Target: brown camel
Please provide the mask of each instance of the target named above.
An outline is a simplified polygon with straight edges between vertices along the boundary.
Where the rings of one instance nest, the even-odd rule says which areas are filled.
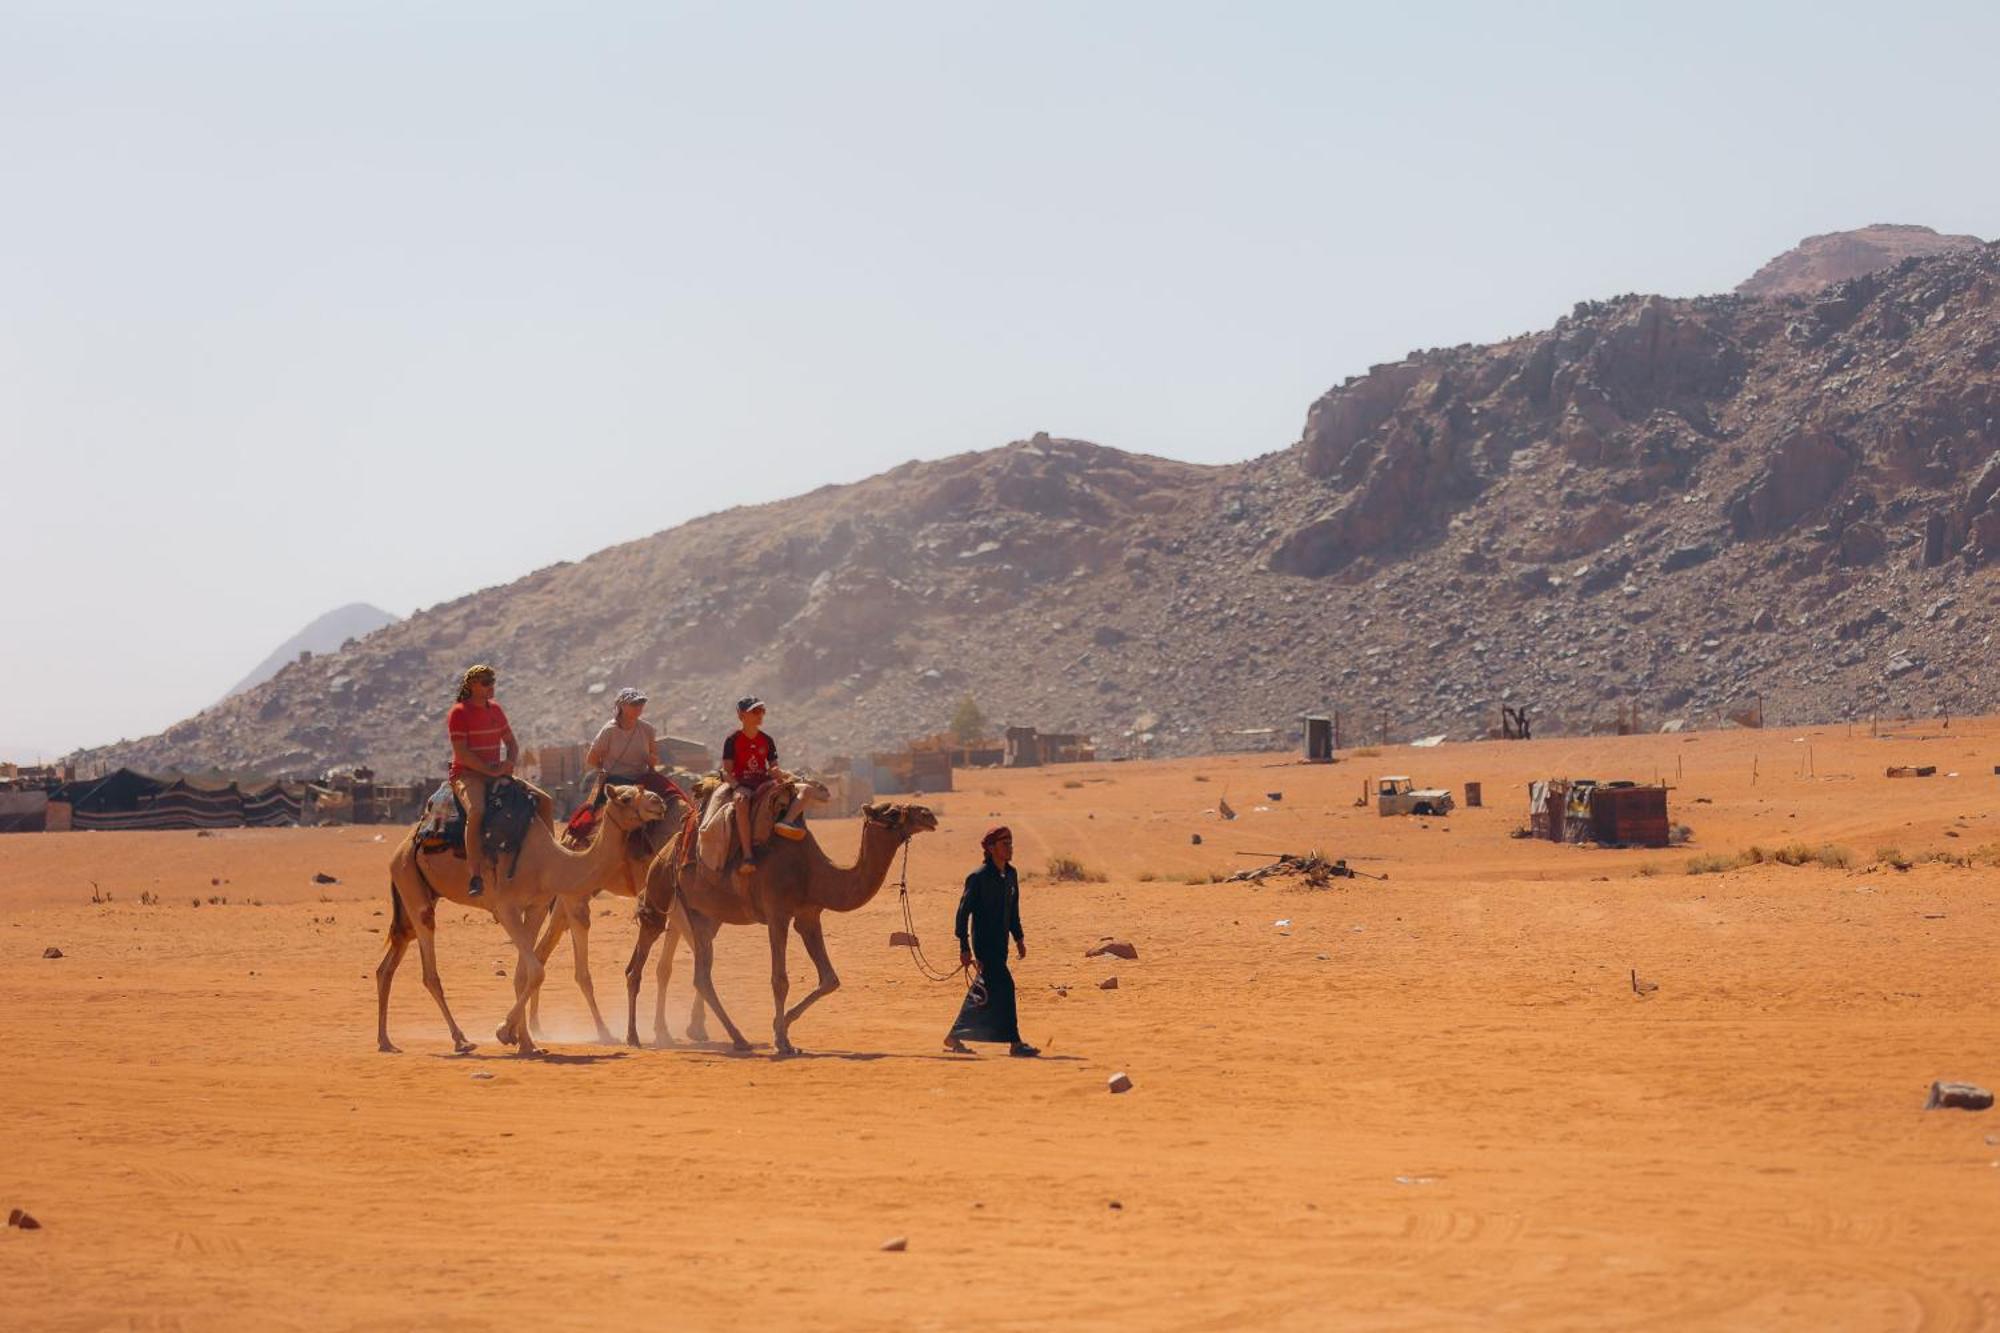
[[[678,837],[651,862],[639,908],[640,934],[626,972],[628,999],[628,1043],[637,1046],[636,1000],[651,945],[668,927],[671,912],[680,911],[694,953],[696,990],[728,1032],[738,1051],[750,1047],[719,1001],[712,983],[713,940],[720,925],[764,923],[769,934],[774,1008],[774,1047],[780,1055],[796,1054],[788,1029],[814,1002],[838,988],[840,982],[828,956],[820,917],[824,911],[851,912],[867,904],[877,894],[899,850],[916,834],[937,828],[935,813],[923,805],[883,803],[864,807],[860,853],[851,867],[835,866],[813,838],[766,845],[751,876],[683,866]],[[786,966],[787,931],[796,929],[817,970],[816,988],[790,1009],[784,1007],[789,988]]]
[[[651,826],[630,844],[633,855],[626,863],[627,873],[623,878],[604,886],[605,893],[638,899],[648,863],[679,828],[690,811],[676,798],[669,800],[669,816],[665,825]],[[688,936],[686,919],[677,903],[668,918],[668,925],[658,967],[653,1029],[655,1046],[671,1045],[673,1039],[666,1015],[666,999],[678,944]],[[778,782],[793,789],[789,806],[783,807],[788,816],[808,805],[832,799],[827,785],[808,776],[778,771]],[[545,966],[571,923],[569,913],[553,912],[537,949],[537,956]],[[708,1038],[703,1000],[695,995],[687,1030],[690,1041],[705,1042]],[[529,1006],[529,1028],[539,1036],[539,990]],[[599,1019],[598,1041],[611,1044],[616,1039]],[[713,786],[697,786],[695,814]]]
[[[615,787],[605,806],[606,831],[583,853],[566,852],[540,821],[530,824],[514,874],[489,875],[484,894],[475,899],[468,894],[472,862],[447,854],[423,854],[416,851],[413,832],[398,845],[391,862],[393,912],[386,950],[377,970],[379,1050],[397,1052],[387,1033],[388,1000],[394,974],[412,938],[419,944],[425,984],[443,1014],[458,1053],[474,1050],[448,1009],[436,965],[433,910],[438,897],[491,911],[516,947],[515,1004],[495,1035],[525,1056],[539,1053],[525,1025],[525,1007],[542,981],[543,965],[535,950],[535,934],[552,907],[567,914],[578,936],[576,974],[594,1015],[598,1013],[587,970],[588,901],[600,888],[623,878],[629,838],[644,824],[665,818],[666,806],[657,795],[637,788]]]

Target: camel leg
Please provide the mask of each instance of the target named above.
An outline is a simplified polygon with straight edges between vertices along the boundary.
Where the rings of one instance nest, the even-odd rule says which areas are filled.
[[[785,1021],[788,1027],[819,999],[839,988],[840,980],[830,961],[823,934],[822,921],[816,916],[796,920],[795,927],[817,970],[817,983],[816,988],[785,1013]]]
[[[385,952],[376,972],[378,995],[378,1050],[385,1053],[400,1053],[388,1038],[387,1019],[389,996],[394,976],[415,933],[392,878],[391,894],[392,916]]]
[[[537,957],[545,967],[569,926],[568,916],[561,912],[552,912],[541,939],[536,948]],[[539,1037],[545,1035],[539,1021],[539,991],[530,998],[528,1013],[528,1023],[530,1031]]]
[[[718,925],[694,911],[687,911],[686,916],[694,957],[696,991],[702,996],[730,1036],[736,1050],[747,1051],[752,1047],[727,1014],[714,989],[712,978],[713,942]]]
[[[535,947],[535,958],[538,966],[531,980],[524,969],[515,969],[512,982],[517,1002],[525,1002],[526,1007],[521,1026],[537,1039],[543,1036],[532,1017],[533,1013],[538,1012],[540,987],[546,976],[546,962],[559,941],[561,934],[552,927],[543,934],[545,919],[552,916],[553,899],[521,907],[520,912],[531,938],[540,933],[544,935]],[[512,1045],[517,1042],[514,1020],[510,1017],[496,1029],[496,1038],[504,1044]]]
[[[677,911],[667,919],[658,971],[654,1020],[654,1033],[656,1045],[670,1045],[672,1038],[666,1015],[667,994],[679,945],[688,938],[684,918]],[[690,1042],[705,1042],[710,1039],[706,1026],[706,1004],[697,992],[693,997],[687,1033]]]
[[[424,985],[431,994],[447,1024],[457,1054],[467,1054],[476,1049],[460,1028],[448,1007],[437,966],[434,935],[435,907],[434,902],[425,902],[420,909],[410,915],[421,958]]]
[[[636,1012],[639,992],[642,986],[646,961],[650,949],[665,928],[665,923],[656,912],[650,910],[642,903],[638,914],[639,933],[633,952],[625,970],[628,1005],[627,1043],[635,1048],[640,1046],[636,1021]],[[656,1037],[660,1034],[656,1020]]]
[[[499,1030],[502,1034],[511,1033],[516,1039],[516,1054],[525,1057],[541,1053],[527,1027],[526,1016],[527,1004],[541,984],[544,974],[543,966],[535,951],[536,937],[546,905],[538,904],[527,908],[513,906],[497,911],[496,915],[517,949],[516,1001]]]
[[[789,980],[787,972],[787,949],[791,920],[774,910],[768,923],[770,946],[771,980],[774,1008],[774,1045],[777,1055],[789,1055],[797,1053],[788,1036],[789,1016],[784,1008],[789,989]]]
[[[616,1038],[604,1022],[594,994],[594,987],[588,965],[588,950],[591,899],[584,898],[564,906],[553,914],[554,919],[569,918],[569,931],[572,936],[576,981],[585,999],[595,1025],[597,1041],[602,1044],[615,1044]]]

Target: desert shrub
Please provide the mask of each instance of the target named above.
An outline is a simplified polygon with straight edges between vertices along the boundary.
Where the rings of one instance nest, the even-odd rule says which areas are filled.
[[[1933,850],[1924,854],[1923,860],[1928,863],[1942,864],[1959,868],[1969,868],[1972,863],[1971,857],[1942,850]]]
[[[1107,878],[1103,873],[1090,871],[1076,857],[1065,855],[1051,856],[1047,863],[1047,874],[1050,879],[1060,882],[1104,882]]]
[[[1740,858],[1719,854],[1705,854],[1688,859],[1685,868],[1687,875],[1699,875],[1722,872],[1734,868],[1741,863]]]
[[[1669,835],[1669,840],[1672,845],[1684,845],[1692,841],[1694,835],[1694,831],[1691,826],[1680,823],[1671,824]]]
[[[1211,780],[1206,774],[1197,774],[1192,778],[1196,782],[1205,783]]]
[[[1352,757],[1378,757],[1381,751],[1373,747],[1363,747],[1352,752]]]
[[[1063,781],[1062,786],[1066,789],[1080,789],[1085,785],[1081,780],[1072,779]]]
[[[1850,869],[1854,860],[1853,853],[1846,847],[1830,844],[1823,844],[1815,851],[1813,859],[1822,867],[1830,869]]]
[[[1758,845],[1754,844],[1738,854],[1736,860],[1739,865],[1755,865],[1774,859],[1774,854]]]
[[[1140,872],[1137,876],[1138,882],[1147,883],[1155,882],[1159,877],[1157,873],[1150,870]]]
[[[1638,866],[1636,873],[1639,877],[1650,878],[1658,876],[1661,872],[1660,867],[1655,863],[1647,862]]]
[[[1899,871],[1907,871],[1913,863],[1899,848],[1892,846],[1877,847],[1875,854],[1876,861]]]
[[[1814,849],[1802,843],[1792,843],[1778,848],[1772,855],[1772,859],[1781,864],[1795,867],[1810,863],[1814,858]]]

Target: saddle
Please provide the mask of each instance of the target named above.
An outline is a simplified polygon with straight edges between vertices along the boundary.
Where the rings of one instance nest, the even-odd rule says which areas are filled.
[[[524,785],[509,777],[500,777],[488,784],[482,824],[482,850],[485,858],[497,867],[508,857],[504,877],[511,878],[515,871],[529,831],[536,821],[537,809],[535,799]]]
[[[463,808],[450,784],[446,781],[428,799],[414,834],[415,848],[422,853],[452,852],[463,858],[464,813]]]
[[[740,857],[735,828],[735,806],[738,798],[734,788],[718,781],[711,787],[705,782],[696,795],[703,809],[695,839],[695,850],[703,867],[720,874]],[[781,778],[766,784],[756,792],[750,817],[752,850],[763,847],[774,834],[794,840],[803,838],[804,795],[816,785],[804,780]]]

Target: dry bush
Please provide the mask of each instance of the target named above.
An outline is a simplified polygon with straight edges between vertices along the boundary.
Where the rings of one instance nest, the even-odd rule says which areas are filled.
[[[1140,872],[1137,876],[1138,882],[1145,883],[1155,882],[1159,877],[1157,873],[1150,870]]]
[[[1351,757],[1379,757],[1381,751],[1373,747],[1364,747],[1351,752]]]
[[[1072,780],[1065,780],[1062,785],[1064,789],[1081,789],[1085,784],[1080,780],[1070,779]]]
[[[1077,858],[1067,855],[1051,856],[1047,863],[1047,875],[1052,880],[1060,882],[1084,882],[1095,883],[1104,882],[1108,877],[1103,873],[1090,871]]]
[[[1698,875],[1722,872],[1734,868],[1740,863],[1738,858],[1720,854],[1707,854],[1691,858],[1685,865],[1685,870],[1688,875]]]
[[[1899,848],[1892,846],[1884,846],[1876,849],[1875,854],[1876,861],[1899,871],[1907,871],[1913,863]]]
[[[1206,774],[1197,774],[1192,778],[1196,782],[1205,783],[1211,780]]]
[[[1647,862],[1638,866],[1636,872],[1637,877],[1650,878],[1658,876],[1662,871],[1656,863]]]

